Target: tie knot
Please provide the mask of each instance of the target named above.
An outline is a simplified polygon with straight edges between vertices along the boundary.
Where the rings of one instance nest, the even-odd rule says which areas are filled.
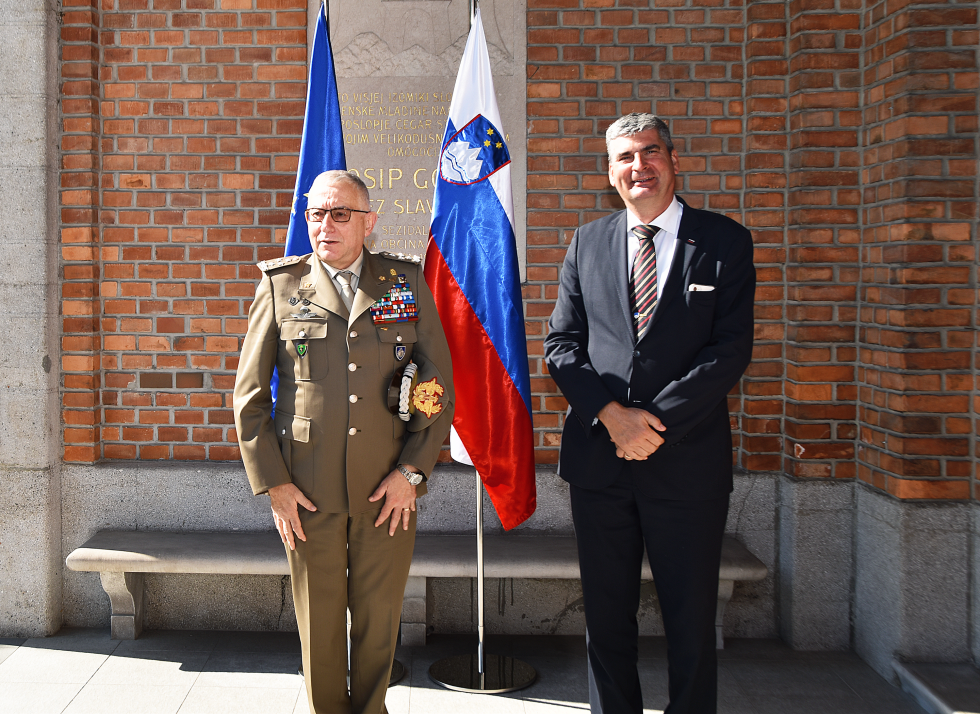
[[[337,279],[344,285],[350,285],[350,280],[352,276],[352,272],[344,270],[337,273]]]
[[[635,236],[640,240],[652,239],[655,236],[659,229],[654,226],[641,224],[634,227],[632,230]]]

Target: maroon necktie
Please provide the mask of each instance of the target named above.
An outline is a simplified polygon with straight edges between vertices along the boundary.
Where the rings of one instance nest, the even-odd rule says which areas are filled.
[[[639,248],[634,260],[630,280],[630,297],[634,328],[637,338],[641,337],[649,323],[650,317],[658,299],[656,252],[653,239],[660,229],[647,225],[638,225],[631,230],[639,240]]]

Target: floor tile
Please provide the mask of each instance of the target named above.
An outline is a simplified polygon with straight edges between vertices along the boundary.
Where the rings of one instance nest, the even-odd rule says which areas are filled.
[[[22,646],[7,658],[0,667],[0,683],[12,682],[41,683],[85,683],[91,678],[108,657],[108,654],[71,651]]]
[[[229,651],[233,652],[294,653],[301,653],[301,647],[298,634],[294,632],[232,632],[226,631],[218,633],[214,649],[215,652]]]
[[[149,650],[162,651],[199,651],[210,652],[214,650],[221,633],[216,631],[160,631],[153,630],[144,632],[137,640],[120,640],[117,649],[117,654],[131,653]]]
[[[16,644],[0,641],[0,664],[2,664],[4,660],[16,651],[20,645],[20,643]]]
[[[303,679],[297,673],[302,661],[299,654],[280,653],[230,652],[212,652],[197,679],[197,685],[207,687],[230,687],[298,690]]]
[[[109,629],[71,628],[64,628],[52,636],[26,639],[22,646],[51,650],[59,650],[109,654],[116,650],[121,641],[110,639]]]
[[[86,685],[65,709],[63,714],[176,714],[190,690],[190,685],[109,684],[90,684]]]
[[[46,683],[42,685],[35,683],[17,683],[0,683],[0,699],[3,703],[4,711],[14,712],[18,714],[60,714],[64,710],[83,687],[83,683]]]
[[[905,666],[955,711],[973,714],[980,714],[980,671],[968,664],[917,664]]]
[[[212,714],[230,712],[237,714],[291,714],[295,709],[299,688],[279,689],[232,687],[212,687],[196,685],[191,689],[179,710],[179,714]]]
[[[210,654],[203,652],[153,651],[146,651],[127,655],[111,655],[94,675],[90,684],[107,685],[137,684],[154,685],[177,685],[189,687],[196,681]]]

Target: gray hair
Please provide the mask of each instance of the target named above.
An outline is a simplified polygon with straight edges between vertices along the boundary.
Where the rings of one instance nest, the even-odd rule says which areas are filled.
[[[675,150],[667,123],[659,117],[653,114],[634,112],[621,117],[608,127],[606,134],[606,146],[608,155],[611,142],[617,138],[625,136],[631,136],[650,129],[656,129],[669,154]]]
[[[359,176],[352,172],[344,170],[330,170],[320,174],[315,178],[307,196],[315,190],[327,186],[343,185],[344,184],[354,188],[363,200],[365,206],[370,210],[370,201],[369,192],[367,186]]]

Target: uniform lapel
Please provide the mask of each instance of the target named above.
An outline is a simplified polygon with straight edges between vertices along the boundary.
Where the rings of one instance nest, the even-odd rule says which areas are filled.
[[[384,296],[391,286],[391,276],[385,274],[374,255],[365,249],[363,261],[358,281],[358,289],[354,297],[349,322],[352,323],[373,304]]]
[[[311,268],[310,272],[303,278],[298,292],[300,297],[309,300],[317,305],[346,319],[348,315],[348,311],[325,268],[314,252],[307,261]]]

